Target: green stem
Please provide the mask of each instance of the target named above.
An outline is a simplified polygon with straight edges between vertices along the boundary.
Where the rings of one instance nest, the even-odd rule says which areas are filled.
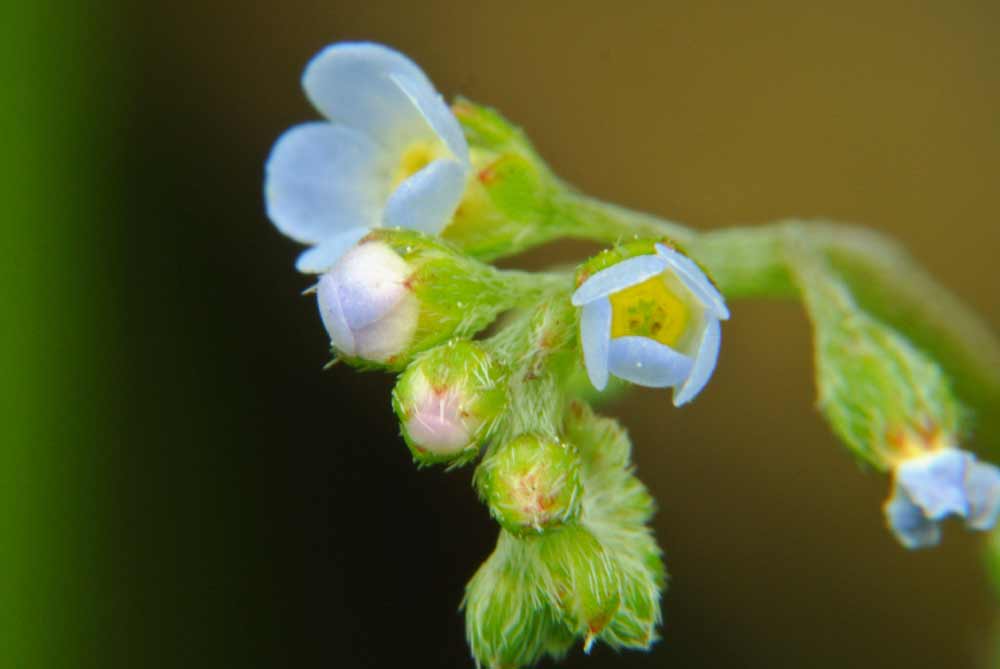
[[[531,272],[516,270],[497,270],[497,277],[502,282],[503,290],[511,296],[509,308],[532,306],[549,294],[570,291],[572,284],[573,276],[572,272]]]
[[[667,237],[685,247],[698,236],[697,232],[682,225],[602,201],[565,188],[553,201],[553,228],[558,230],[561,235],[579,239],[584,239],[607,243],[616,243],[632,237]]]
[[[672,238],[705,267],[728,298],[795,298],[799,294],[789,272],[788,252],[792,245],[808,244],[826,256],[851,289],[859,304],[878,319],[902,332],[918,346],[934,356],[954,381],[957,394],[977,413],[980,444],[1000,450],[1000,341],[992,329],[960,300],[932,278],[899,245],[873,230],[854,226],[789,220],[765,225],[699,233],[688,228],[573,193],[565,193],[559,201],[561,225],[569,236],[610,243],[634,236]]]

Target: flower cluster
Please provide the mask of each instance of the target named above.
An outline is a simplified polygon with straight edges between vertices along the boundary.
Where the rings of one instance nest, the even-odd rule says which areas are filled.
[[[367,42],[331,45],[308,63],[302,82],[307,96],[326,120],[296,125],[279,138],[267,162],[264,191],[268,216],[281,233],[309,246],[297,259],[299,272],[319,275],[313,290],[334,357],[355,367],[400,372],[391,400],[403,438],[416,464],[455,467],[476,463],[473,485],[501,529],[496,549],[469,582],[464,602],[467,636],[478,666],[515,667],[563,656],[575,642],[647,650],[656,639],[666,572],[650,527],[654,502],[633,471],[630,441],[617,422],[596,416],[580,397],[601,398],[612,379],[645,387],[672,388],[673,405],[680,408],[702,393],[717,368],[727,296],[799,294],[814,324],[820,407],[837,434],[863,460],[893,475],[893,495],[884,508],[889,529],[910,549],[938,543],[942,519],[958,515],[971,530],[990,530],[1000,514],[1000,469],[957,447],[967,414],[943,366],[908,336],[857,305],[849,278],[832,267],[821,243],[794,225],[726,236],[704,245],[693,231],[586,198],[561,182],[535,152],[522,132],[493,111],[463,100],[450,109],[418,66],[392,49]],[[528,272],[498,268],[489,262],[562,237],[585,237],[611,245],[575,269]]]

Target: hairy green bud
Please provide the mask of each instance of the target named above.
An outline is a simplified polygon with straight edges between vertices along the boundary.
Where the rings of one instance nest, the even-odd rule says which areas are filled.
[[[562,616],[551,604],[551,598],[545,589],[547,569],[540,559],[538,542],[521,540],[501,529],[496,549],[470,580],[462,606],[465,610],[467,638],[477,665],[497,669],[518,668],[532,665],[545,655],[560,659],[573,643],[574,635],[562,622]]]
[[[576,450],[571,444],[534,434],[524,434],[494,449],[482,462],[476,472],[475,482],[481,496],[488,506],[491,514],[503,528],[516,535],[538,532],[563,524],[577,517],[579,513],[582,490],[580,479],[580,464]]]
[[[400,377],[392,394],[393,408],[400,421],[402,434],[416,462],[421,465],[440,464],[463,465],[475,457],[481,445],[493,431],[506,403],[506,393],[502,383],[505,375],[500,364],[475,341],[452,340],[418,356]]]
[[[608,625],[598,635],[599,639],[616,648],[648,649],[657,638],[656,629],[661,620],[660,597],[666,583],[666,575],[661,552],[648,523],[655,509],[653,499],[645,487],[632,473],[630,458],[631,444],[625,430],[614,420],[597,416],[584,404],[575,402],[570,405],[566,426],[566,438],[577,446],[581,456],[584,493],[581,523],[595,537],[614,560],[620,579],[620,606]]]
[[[621,581],[618,566],[611,555],[587,529],[579,525],[570,524],[533,539],[538,545],[539,557],[546,569],[546,590],[554,607],[560,612],[564,624],[577,635],[584,637],[584,648],[588,653],[593,643],[609,624],[619,609]]]

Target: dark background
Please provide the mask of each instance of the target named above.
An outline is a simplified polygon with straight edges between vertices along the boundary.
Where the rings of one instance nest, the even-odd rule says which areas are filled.
[[[1000,320],[995,274],[1000,163],[1000,11],[994,2],[308,2],[181,2],[58,7],[32,24],[52,61],[36,60],[54,128],[34,134],[65,161],[38,167],[39,203],[66,203],[44,234],[63,240],[61,263],[39,260],[34,318],[58,339],[37,358],[49,362],[32,416],[51,439],[32,442],[32,454],[51,447],[49,482],[26,493],[47,500],[23,534],[42,558],[23,572],[44,584],[45,599],[24,590],[15,614],[33,641],[12,666],[177,667],[470,667],[459,605],[465,582],[491,550],[497,529],[469,487],[470,472],[415,471],[388,404],[392,378],[338,367],[323,373],[327,343],[312,300],[299,294],[311,281],[292,270],[297,247],[274,231],[262,212],[262,165],[275,138],[290,125],[315,117],[297,83],[304,64],[324,44],[352,38],[386,42],[413,57],[448,97],[459,93],[496,107],[525,128],[558,173],[592,194],[706,229],[793,216],[826,217],[867,224],[893,235],[995,327]],[[716,377],[694,406],[673,412],[662,392],[639,390],[613,409],[633,435],[638,472],[660,503],[655,527],[673,580],[664,600],[664,638],[650,654],[574,651],[567,667],[975,667],[987,659],[996,607],[981,567],[981,540],[950,526],[940,550],[908,554],[882,526],[886,478],[859,470],[814,412],[808,324],[794,303],[735,303]],[[530,253],[529,266],[592,252],[575,245]]]

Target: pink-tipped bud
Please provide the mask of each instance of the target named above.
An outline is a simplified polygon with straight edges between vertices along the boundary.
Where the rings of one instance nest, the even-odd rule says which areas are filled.
[[[505,403],[504,388],[498,384],[503,375],[499,365],[475,342],[455,340],[433,349],[414,360],[401,377],[393,393],[393,406],[400,420],[403,435],[416,461],[421,464],[447,463],[462,464],[475,455],[480,444],[489,434]]]

